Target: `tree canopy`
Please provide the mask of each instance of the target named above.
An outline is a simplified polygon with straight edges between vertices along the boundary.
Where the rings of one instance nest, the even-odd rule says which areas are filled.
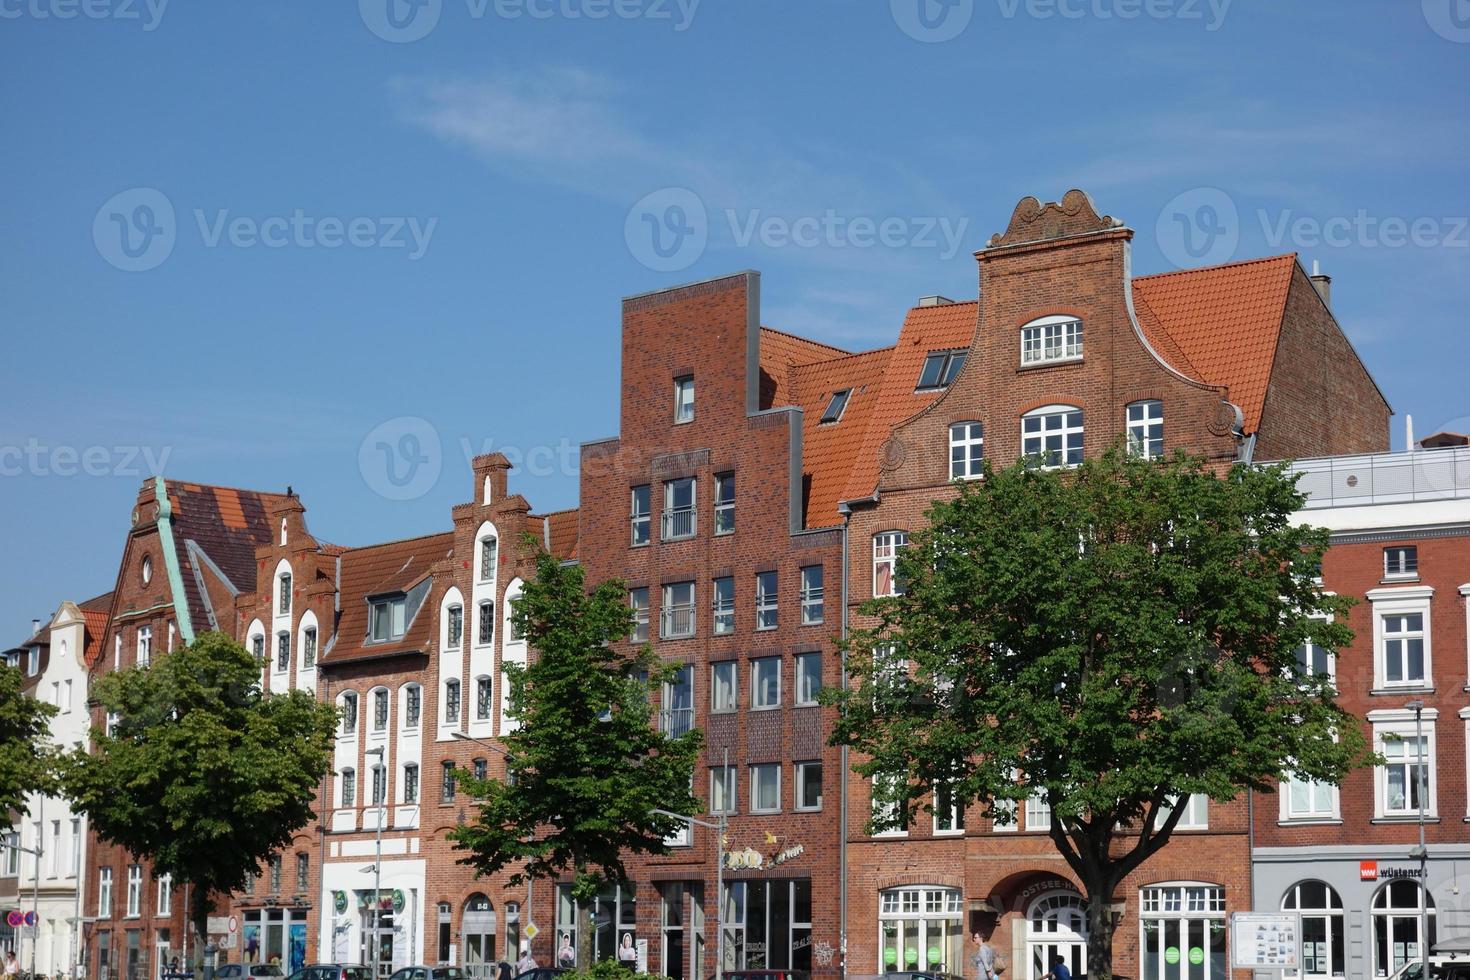
[[[854,685],[828,696],[842,708],[832,739],[865,755],[856,770],[875,779],[875,825],[904,826],[921,810],[933,810],[936,788],[945,806],[980,804],[990,819],[1010,824],[1026,798],[1044,797],[1052,812],[1050,837],[1088,893],[1091,975],[1110,977],[1112,921],[1106,910],[1117,885],[1167,841],[1192,793],[1225,802],[1250,789],[1269,789],[1284,771],[1335,783],[1367,756],[1359,725],[1336,702],[1332,679],[1304,670],[1295,652],[1306,642],[1334,651],[1352,641],[1343,616],[1350,602],[1324,593],[1317,580],[1328,534],[1292,520],[1304,500],[1282,468],[1233,467],[1223,475],[1181,455],[1168,462],[1140,460],[1117,449],[1068,471],[1039,469],[1026,461],[960,485],[955,499],[937,503],[897,561],[903,594],[870,602],[864,609],[877,624],[852,633],[847,649]]]
[[[465,854],[459,861],[486,875],[513,868],[509,884],[572,873],[578,906],[578,966],[591,962],[585,907],[603,883],[625,879],[623,859],[628,853],[667,854],[666,839],[681,829],[681,821],[651,812],[656,808],[693,815],[703,808],[691,789],[693,766],[702,745],[702,733],[695,729],[673,738],[656,729],[649,691],[669,674],[648,645],[628,655],[613,645],[632,634],[633,620],[625,584],[608,580],[586,591],[583,570],[539,553],[535,575],[515,604],[512,617],[534,651],[528,666],[509,665],[509,716],[514,727],[501,741],[511,780],[479,780],[460,772],[463,788],[477,799],[475,820],[451,831],[449,837]]]
[[[12,811],[27,813],[26,796],[32,792],[47,793],[54,790],[56,754],[48,745],[49,721],[56,714],[57,708],[23,693],[24,676],[19,669],[0,663],[0,814]]]
[[[152,862],[155,874],[193,885],[191,916],[202,936],[211,893],[226,893],[237,888],[314,817],[313,801],[330,767],[337,711],[305,691],[265,694],[260,689],[261,665],[250,653],[223,633],[210,632],[144,666],[98,677],[91,694],[114,722],[91,732],[95,751],[73,753],[65,770],[65,789],[100,837]]]

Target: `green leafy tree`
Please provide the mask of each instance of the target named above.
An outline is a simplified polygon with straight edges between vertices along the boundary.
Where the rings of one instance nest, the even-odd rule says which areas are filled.
[[[26,795],[33,792],[47,793],[54,789],[56,755],[48,745],[49,721],[58,709],[21,692],[24,678],[19,669],[0,664],[0,814],[16,811],[26,813]]]
[[[514,867],[509,885],[571,873],[577,909],[577,966],[584,971],[592,963],[588,905],[605,883],[625,879],[624,854],[667,854],[666,839],[681,828],[681,821],[651,812],[656,808],[692,815],[703,807],[691,790],[693,766],[704,740],[697,729],[673,738],[656,730],[648,692],[668,674],[648,645],[629,656],[613,646],[631,634],[633,621],[624,583],[608,580],[587,592],[583,570],[540,552],[534,577],[514,606],[513,620],[536,652],[527,667],[509,665],[509,713],[518,726],[502,738],[511,781],[475,780],[470,773],[458,773],[464,789],[478,800],[475,819],[447,835],[466,854],[458,860],[486,876]]]
[[[1269,789],[1284,771],[1334,783],[1368,758],[1359,725],[1337,705],[1331,681],[1301,669],[1294,650],[1305,641],[1340,650],[1353,639],[1342,618],[1349,601],[1323,594],[1315,583],[1328,532],[1291,521],[1304,500],[1281,468],[1235,467],[1222,476],[1181,455],[1166,463],[1138,460],[1117,449],[1065,473],[1018,465],[960,486],[957,499],[934,504],[928,529],[915,534],[897,562],[904,594],[866,604],[878,625],[853,634],[847,646],[854,684],[827,697],[843,709],[832,739],[867,756],[855,769],[875,780],[875,828],[905,826],[919,811],[933,811],[935,789],[946,805],[981,804],[990,819],[1011,824],[1027,798],[1044,796],[1053,816],[1049,836],[1087,892],[1089,973],[1098,980],[1111,978],[1113,923],[1108,906],[1123,879],[1166,844],[1191,793],[1226,802],[1245,791]]]
[[[267,695],[260,690],[260,664],[250,653],[223,633],[211,632],[144,667],[103,675],[94,684],[92,697],[115,719],[114,732],[93,728],[94,753],[72,753],[64,774],[65,789],[100,838],[152,861],[155,875],[171,874],[176,885],[192,884],[190,918],[203,937],[212,896],[235,890],[314,816],[314,798],[330,766],[337,720],[336,709],[301,690]]]

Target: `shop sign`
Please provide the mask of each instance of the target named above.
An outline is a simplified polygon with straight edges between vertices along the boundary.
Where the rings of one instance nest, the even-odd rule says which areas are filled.
[[[1232,931],[1233,967],[1243,969],[1298,971],[1300,962],[1300,920],[1297,913],[1273,912],[1269,913],[1239,912],[1233,914],[1231,920]]]
[[[1031,898],[1044,892],[1055,891],[1063,891],[1075,893],[1076,889],[1072,883],[1062,878],[1054,877],[1042,879],[1029,885],[1018,894],[1017,903],[1024,903]]]
[[[724,867],[729,870],[759,870],[777,867],[801,856],[804,852],[804,845],[796,844],[769,855],[765,855],[753,848],[726,852],[724,856]]]
[[[1373,881],[1383,879],[1414,879],[1427,877],[1426,870],[1422,868],[1406,867],[1379,867],[1377,860],[1366,860],[1360,862],[1360,881]]]

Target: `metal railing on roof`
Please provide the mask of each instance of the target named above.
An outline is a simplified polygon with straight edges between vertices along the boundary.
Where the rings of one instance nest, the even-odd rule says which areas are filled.
[[[1304,509],[1470,498],[1470,447],[1299,460],[1290,465],[1289,472],[1301,475],[1297,487],[1308,496]]]

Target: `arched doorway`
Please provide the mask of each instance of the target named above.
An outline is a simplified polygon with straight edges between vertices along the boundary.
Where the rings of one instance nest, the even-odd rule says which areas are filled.
[[[1072,891],[1054,891],[1037,897],[1028,908],[1026,921],[1027,971],[1025,980],[1037,980],[1049,972],[1053,955],[1061,955],[1074,977],[1086,977],[1087,922],[1085,906],[1080,895]]]
[[[1422,955],[1420,941],[1426,941],[1432,947],[1436,940],[1436,911],[1433,899],[1418,882],[1407,879],[1394,879],[1382,886],[1373,898],[1371,912],[1373,935],[1374,977],[1386,977],[1406,963],[1419,959]],[[1421,938],[1421,917],[1427,936]]]
[[[461,925],[464,953],[463,962],[466,973],[477,980],[490,980],[494,973],[497,961],[496,950],[496,916],[490,900],[483,893],[473,893],[465,902]]]

